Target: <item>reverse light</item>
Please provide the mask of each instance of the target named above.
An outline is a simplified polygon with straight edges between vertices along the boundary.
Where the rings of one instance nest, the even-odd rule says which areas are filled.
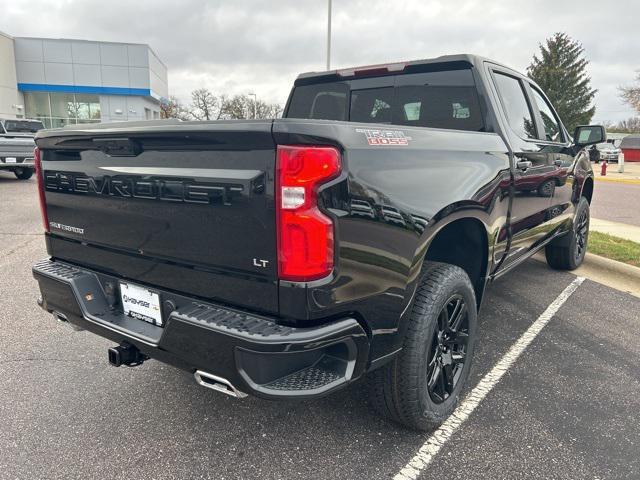
[[[292,281],[309,281],[327,276],[334,268],[334,226],[331,219],[320,211],[317,204],[317,190],[320,185],[338,176],[341,169],[340,154],[335,147],[295,146],[277,146],[277,182],[278,268],[279,278]]]
[[[47,232],[51,231],[50,230],[46,206],[45,192],[44,187],[44,180],[41,162],[41,152],[37,146],[34,150],[34,164],[38,187],[39,197],[39,201],[44,230]]]

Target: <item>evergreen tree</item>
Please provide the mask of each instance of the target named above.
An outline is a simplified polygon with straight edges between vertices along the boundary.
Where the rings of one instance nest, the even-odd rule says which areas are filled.
[[[534,55],[532,62],[527,70],[528,76],[538,84],[545,92],[556,109],[563,122],[571,134],[576,126],[589,124],[595,112],[595,107],[591,104],[597,90],[592,89],[590,85],[591,80],[586,71],[588,61],[582,57],[584,50],[579,42],[573,40],[566,33],[557,33],[546,40],[546,45],[540,44],[540,57]]]

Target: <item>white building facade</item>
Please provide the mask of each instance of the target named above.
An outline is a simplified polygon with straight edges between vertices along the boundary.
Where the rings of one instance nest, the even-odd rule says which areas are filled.
[[[70,124],[151,119],[160,117],[160,100],[168,97],[167,68],[148,45],[78,40],[18,37],[12,38],[2,34],[0,41],[0,115],[38,119],[42,121],[47,129]]]

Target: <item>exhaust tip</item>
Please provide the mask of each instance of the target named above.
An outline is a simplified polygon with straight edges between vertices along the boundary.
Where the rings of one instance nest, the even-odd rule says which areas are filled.
[[[197,370],[194,374],[195,379],[198,384],[202,386],[236,398],[244,398],[248,396],[246,393],[242,392],[233,386],[227,379],[199,370]]]

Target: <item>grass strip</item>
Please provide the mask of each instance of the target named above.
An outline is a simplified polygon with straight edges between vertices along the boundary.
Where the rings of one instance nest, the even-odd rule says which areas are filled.
[[[634,266],[640,267],[640,244],[632,241],[595,231],[589,231],[588,251],[591,253]]]

